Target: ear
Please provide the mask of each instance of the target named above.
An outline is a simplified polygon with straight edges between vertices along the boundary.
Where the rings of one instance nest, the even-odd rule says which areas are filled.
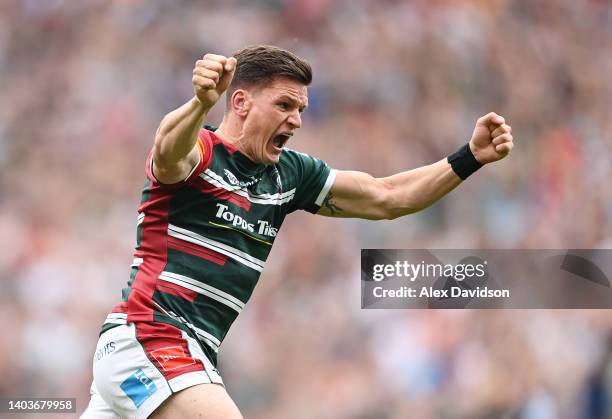
[[[231,99],[231,107],[233,112],[242,117],[246,117],[252,105],[252,100],[251,96],[248,91],[242,89],[238,89],[233,92]]]

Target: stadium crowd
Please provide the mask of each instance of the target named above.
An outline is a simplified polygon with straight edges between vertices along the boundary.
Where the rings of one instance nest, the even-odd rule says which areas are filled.
[[[0,396],[78,397],[78,413],[86,407],[91,379],[91,362],[99,327],[128,278],[145,159],[161,117],[190,97],[193,62],[206,52],[228,54],[248,44],[269,43],[287,48],[311,61],[315,74],[303,127],[289,146],[319,157],[337,169],[360,169],[379,177],[436,161],[468,141],[476,117],[494,109],[512,124],[516,147],[511,158],[480,171],[453,193],[422,213],[392,221],[376,222],[332,219],[299,213],[287,219],[253,297],[225,340],[220,357],[220,369],[230,393],[247,418],[424,419],[504,418],[521,419],[612,418],[612,317],[607,310],[470,311],[368,310],[360,309],[360,248],[612,248],[612,80],[612,2],[604,0],[414,0],[270,0],[260,1],[112,0],[24,0],[0,3],[0,311],[5,321],[0,339]],[[218,124],[223,107],[218,105],[210,119]]]

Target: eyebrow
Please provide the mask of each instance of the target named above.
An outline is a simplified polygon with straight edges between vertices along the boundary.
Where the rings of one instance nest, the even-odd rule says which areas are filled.
[[[285,93],[284,93],[278,98],[279,102],[281,100],[287,100],[294,104],[298,104],[301,112],[308,108],[308,104],[301,105],[300,102],[293,97]]]

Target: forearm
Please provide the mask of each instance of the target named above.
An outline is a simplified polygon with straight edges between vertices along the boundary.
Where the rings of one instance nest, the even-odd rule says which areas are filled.
[[[454,189],[461,183],[461,179],[457,176],[445,158],[433,164],[425,166],[380,179],[387,187],[386,211],[389,218],[395,218],[419,211],[433,204]]]
[[[470,142],[448,157],[433,164],[383,178],[375,178],[365,172],[351,171],[338,171],[333,185],[323,202],[317,214],[328,216],[360,218],[376,220],[385,219],[392,219],[419,211],[433,204],[455,188],[465,179],[485,164],[500,160],[508,155],[514,146],[510,127],[501,116],[492,112],[478,119]]]
[[[194,148],[198,137],[198,133],[204,121],[209,109],[205,108],[198,99],[195,97],[180,107],[166,115],[162,120],[156,134],[155,143],[155,162],[169,164],[178,162],[187,157]]]
[[[445,158],[436,163],[400,173],[384,178],[375,178],[365,172],[349,171],[338,171],[334,185],[324,200],[318,214],[327,216],[372,219],[370,220],[392,219],[419,211],[431,205],[460,184],[461,180],[455,173]]]

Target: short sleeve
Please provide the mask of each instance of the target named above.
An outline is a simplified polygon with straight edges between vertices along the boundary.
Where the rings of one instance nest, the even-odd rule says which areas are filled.
[[[282,162],[284,170],[288,170],[294,181],[296,190],[294,199],[290,208],[290,212],[301,209],[315,214],[320,208],[324,199],[333,185],[337,171],[332,169],[324,162],[307,154],[288,149],[284,149]]]
[[[145,168],[147,178],[151,181],[152,185],[168,187],[179,187],[190,183],[209,167],[212,159],[213,145],[212,139],[209,131],[205,129],[201,129],[198,135],[198,140],[196,144],[199,151],[199,160],[192,170],[184,180],[173,184],[163,184],[158,181],[153,174],[153,150],[151,150],[148,156]]]

